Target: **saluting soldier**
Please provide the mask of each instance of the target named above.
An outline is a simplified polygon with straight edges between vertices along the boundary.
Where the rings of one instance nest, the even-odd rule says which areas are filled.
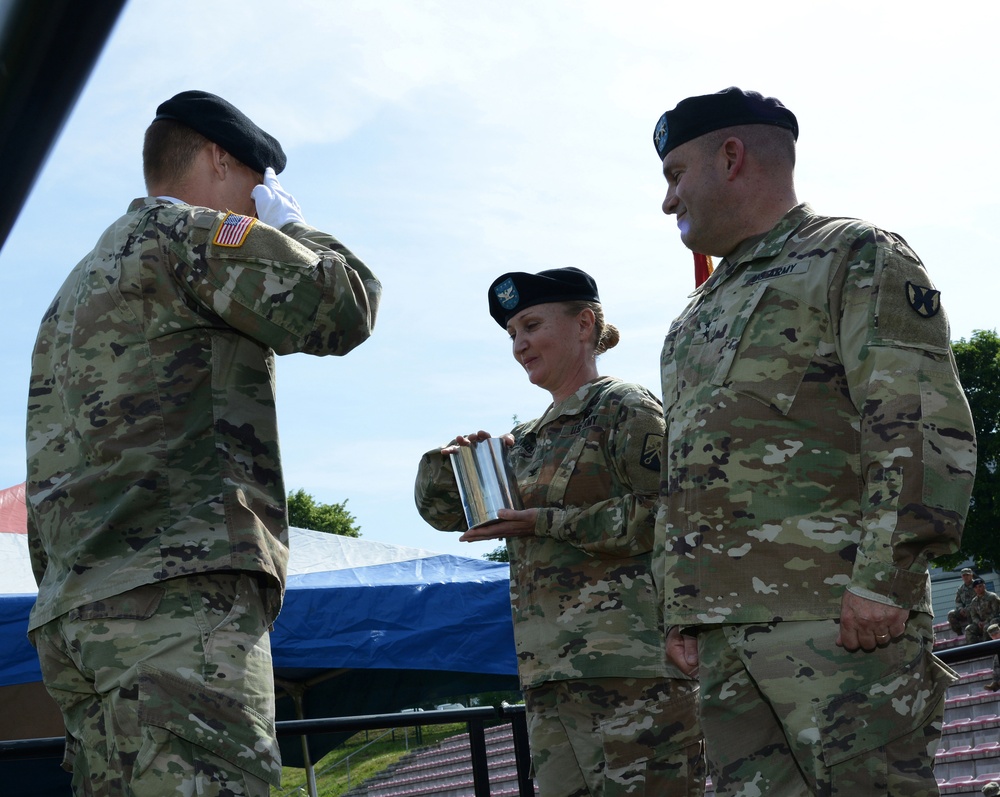
[[[67,729],[66,759],[77,795],[265,794],[280,778],[268,631],[282,602],[288,555],[287,518],[275,415],[274,354],[343,355],[371,335],[382,287],[371,271],[333,236],[306,225],[298,202],[276,181],[287,160],[279,142],[227,101],[205,91],[184,91],[161,104],[144,137],[143,166],[148,196],[135,200],[67,277],[42,319],[32,357],[27,423],[28,538],[39,594],[29,622],[46,686],[61,708]]]

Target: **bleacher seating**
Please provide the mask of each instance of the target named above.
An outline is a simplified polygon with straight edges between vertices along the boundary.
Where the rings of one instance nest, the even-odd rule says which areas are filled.
[[[467,734],[460,734],[444,740],[434,746],[411,752],[393,766],[346,793],[343,797],[474,797],[473,779],[469,738]],[[507,724],[485,730],[491,797],[518,797],[516,765],[511,727]]]
[[[935,771],[942,795],[954,795],[981,796],[982,787],[991,781],[1000,781],[1000,695],[984,688],[992,679],[992,656],[955,665],[954,669],[959,673],[961,679],[950,687],[946,702],[943,731],[935,759]],[[935,651],[964,644],[964,638],[955,636],[946,623],[935,625]]]

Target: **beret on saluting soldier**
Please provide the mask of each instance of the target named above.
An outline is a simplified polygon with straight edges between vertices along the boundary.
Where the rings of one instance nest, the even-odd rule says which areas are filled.
[[[212,142],[218,145],[256,172],[263,173],[268,166],[272,167],[277,175],[284,169],[287,159],[279,142],[255,124],[243,113],[225,99],[204,91],[192,90],[179,93],[159,106],[153,121],[168,119],[175,120],[193,129]]]
[[[798,125],[795,115],[774,97],[765,97],[757,92],[742,90],[736,87],[731,87],[717,93],[690,97],[680,101],[674,109],[662,114],[654,130],[654,145],[661,160],[673,149],[691,140],[713,131],[728,127],[752,124],[766,124],[780,127],[790,130],[797,141]]]
[[[491,284],[488,295],[490,314],[503,329],[507,324],[514,315],[531,306],[547,303],[570,301],[600,302],[595,280],[579,268],[566,267],[541,271],[537,274],[521,272],[512,272],[501,275]]]

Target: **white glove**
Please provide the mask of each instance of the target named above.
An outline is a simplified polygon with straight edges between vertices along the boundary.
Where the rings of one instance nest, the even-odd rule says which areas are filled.
[[[290,222],[305,223],[300,207],[294,198],[279,183],[273,168],[267,167],[264,173],[264,181],[252,190],[251,196],[255,203],[258,218],[265,223],[278,229]]]

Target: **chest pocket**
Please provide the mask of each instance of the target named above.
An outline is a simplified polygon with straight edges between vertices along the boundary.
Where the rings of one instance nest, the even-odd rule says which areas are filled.
[[[784,415],[788,412],[827,332],[829,320],[825,312],[809,305],[798,298],[768,285],[761,285],[749,298],[730,328],[720,361],[712,377],[712,383],[757,400]]]

